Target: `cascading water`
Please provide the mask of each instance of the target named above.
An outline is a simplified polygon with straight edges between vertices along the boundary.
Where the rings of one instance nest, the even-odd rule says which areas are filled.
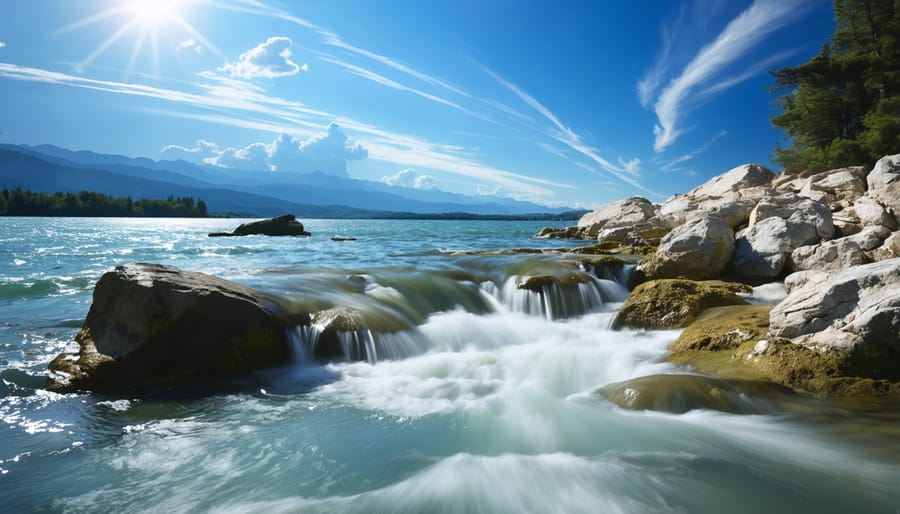
[[[679,336],[677,331],[611,331],[608,327],[632,266],[598,259],[578,270],[580,255],[494,253],[521,246],[556,248],[561,242],[531,239],[541,222],[303,221],[314,236],[300,240],[262,237],[208,239],[205,234],[233,227],[234,220],[79,220],[9,219],[0,226],[0,243],[11,241],[7,260],[0,258],[0,286],[64,279],[69,286],[0,294],[3,321],[0,325],[0,510],[12,512],[406,512],[453,513],[560,512],[810,513],[893,512],[900,503],[900,419],[896,405],[872,409],[790,395],[773,404],[768,397],[725,398],[739,415],[686,401],[684,413],[627,410],[607,398],[640,386],[641,378],[668,386],[667,377],[683,376],[687,370],[666,362],[667,347]],[[135,395],[55,394],[42,389],[48,362],[73,340],[90,305],[93,285],[101,273],[126,260],[164,263],[217,275],[286,298],[285,310],[294,314],[332,311],[331,324],[320,318],[289,332],[296,364],[242,378],[230,387]],[[319,233],[365,235],[352,245],[336,244]],[[722,389],[729,395],[745,395],[745,389]],[[517,287],[530,276],[529,290]],[[326,359],[315,353],[334,350]]]

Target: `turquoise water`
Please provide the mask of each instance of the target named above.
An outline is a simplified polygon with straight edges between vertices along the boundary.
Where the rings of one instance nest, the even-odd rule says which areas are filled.
[[[675,414],[621,410],[593,393],[604,385],[639,376],[682,371],[664,362],[666,348],[678,332],[609,331],[609,321],[627,292],[612,280],[592,280],[573,292],[537,296],[514,288],[517,276],[567,272],[575,265],[552,255],[482,253],[517,247],[557,247],[566,243],[531,239],[544,222],[304,221],[312,238],[207,238],[205,233],[233,229],[237,220],[0,219],[0,511],[9,512],[563,512],[732,512],[896,512],[900,507],[900,435],[897,412],[860,410],[808,399],[788,410],[768,409],[765,414],[737,415],[701,410]],[[93,285],[102,273],[121,263],[158,262],[221,276],[321,308],[347,305],[404,330],[368,334],[396,352],[370,361],[320,365],[300,357],[296,363],[200,391],[159,392],[142,397],[52,393],[42,389],[48,361],[71,343],[90,305]],[[330,236],[357,236],[354,242],[332,242]]]

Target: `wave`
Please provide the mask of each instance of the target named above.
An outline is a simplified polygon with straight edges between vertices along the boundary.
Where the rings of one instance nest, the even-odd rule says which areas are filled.
[[[16,299],[49,297],[75,294],[81,292],[90,291],[96,281],[96,277],[52,277],[33,279],[23,279],[0,282],[0,299]]]

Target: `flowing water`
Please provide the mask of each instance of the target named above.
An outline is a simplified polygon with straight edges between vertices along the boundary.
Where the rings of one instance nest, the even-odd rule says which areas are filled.
[[[663,359],[677,331],[610,331],[607,326],[627,292],[622,285],[628,269],[594,269],[554,255],[490,253],[516,247],[557,247],[566,243],[530,239],[542,222],[306,221],[311,238],[206,238],[207,232],[233,229],[237,220],[0,219],[0,511],[105,512],[525,512],[894,513],[900,511],[900,419],[895,405],[870,409],[797,397],[790,409],[772,405],[740,415],[701,409],[678,414],[620,409],[595,392],[606,385],[646,375],[685,373]],[[154,262],[210,273],[280,295],[299,308],[345,307],[362,314],[366,327],[340,335],[344,354],[363,359],[320,364],[311,358],[319,334],[315,326],[293,332],[295,363],[204,389],[157,392],[138,397],[51,393],[42,388],[48,362],[71,343],[90,306],[93,285],[103,272],[126,262]],[[551,275],[562,279],[531,292],[516,287],[524,276]],[[333,242],[331,236],[357,237],[357,241]]]

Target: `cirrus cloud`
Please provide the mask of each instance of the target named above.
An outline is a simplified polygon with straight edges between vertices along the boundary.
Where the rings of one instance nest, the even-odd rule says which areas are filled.
[[[219,71],[227,73],[232,77],[247,79],[260,77],[267,78],[272,78],[292,76],[308,69],[307,65],[299,65],[291,60],[292,52],[292,40],[287,37],[269,37],[266,41],[240,55],[237,61],[233,63],[227,63],[219,67]]]

